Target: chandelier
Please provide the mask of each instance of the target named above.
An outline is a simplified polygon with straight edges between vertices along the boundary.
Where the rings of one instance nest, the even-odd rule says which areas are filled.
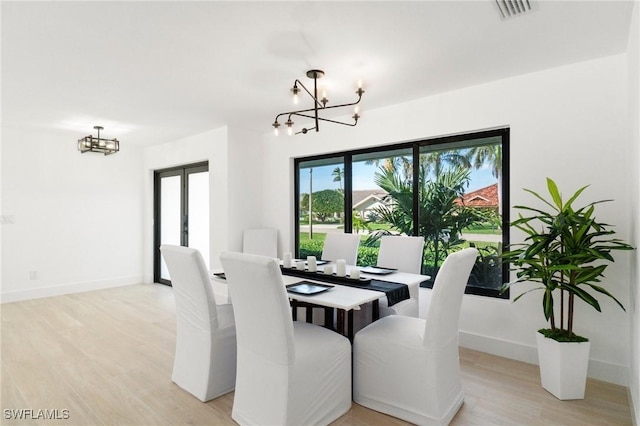
[[[109,155],[119,151],[119,141],[116,139],[108,139],[100,138],[100,131],[104,129],[101,125],[92,127],[97,130],[98,136],[93,138],[92,134],[78,140],[78,150],[82,153],[89,152],[87,151],[102,153],[105,155]]]
[[[302,89],[313,99],[313,107],[294,111],[284,112],[277,115],[272,126],[273,126],[275,135],[278,135],[280,124],[278,120],[281,116],[287,116],[287,120],[283,124],[287,126],[287,131],[289,135],[302,133],[305,134],[311,130],[319,131],[319,123],[322,121],[349,126],[355,126],[360,118],[357,105],[360,101],[364,92],[360,83],[356,93],[359,96],[356,102],[327,106],[328,100],[324,92],[322,98],[318,100],[318,93],[317,80],[324,76],[324,72],[320,70],[308,70],[306,76],[313,80],[313,94],[296,78],[292,89],[293,99],[294,104],[298,104],[298,96]],[[354,123],[347,123],[318,116],[321,111],[350,106],[356,106],[353,117]],[[294,133],[292,117],[294,116],[308,118],[314,120],[314,126],[309,128],[305,127]]]

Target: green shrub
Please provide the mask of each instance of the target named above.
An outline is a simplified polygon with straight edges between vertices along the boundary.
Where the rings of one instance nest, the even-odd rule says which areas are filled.
[[[299,254],[300,258],[304,259],[308,256],[317,256],[315,257],[320,260],[322,252],[324,243],[324,239],[320,240],[319,239],[313,240],[307,240],[300,242]]]
[[[363,266],[376,265],[378,256],[379,248],[375,247],[360,246],[358,252],[357,265]]]

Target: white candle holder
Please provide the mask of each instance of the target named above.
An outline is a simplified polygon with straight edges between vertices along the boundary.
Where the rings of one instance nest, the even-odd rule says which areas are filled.
[[[283,267],[287,268],[291,268],[292,266],[292,254],[289,252],[285,253],[283,253]]]
[[[317,264],[316,257],[314,256],[308,256],[307,259],[307,267],[309,272],[316,272],[317,270]]]

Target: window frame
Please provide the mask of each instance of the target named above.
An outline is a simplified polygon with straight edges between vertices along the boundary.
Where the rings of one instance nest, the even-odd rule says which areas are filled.
[[[382,154],[387,151],[402,150],[400,149],[412,150],[414,164],[418,164],[421,152],[421,147],[453,144],[458,145],[467,141],[497,137],[501,137],[502,151],[501,209],[502,213],[502,248],[508,247],[509,243],[510,205],[509,194],[510,183],[509,156],[510,127],[495,129],[422,139],[345,151],[327,153],[319,155],[294,158],[294,238],[295,256],[299,258],[300,242],[300,164],[306,162],[337,158],[342,158],[344,166],[344,232],[351,233],[353,224],[351,214],[346,214],[352,210],[352,161],[354,156],[377,153]],[[418,221],[419,209],[419,167],[413,167],[413,235],[419,235],[419,225]],[[509,299],[509,290],[502,293],[495,289],[467,286],[464,293],[503,299]],[[507,282],[509,277],[509,263],[502,263],[502,281]]]

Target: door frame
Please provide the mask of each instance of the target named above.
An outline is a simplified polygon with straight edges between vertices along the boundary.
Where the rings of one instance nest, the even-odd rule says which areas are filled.
[[[153,202],[154,208],[154,224],[153,272],[154,282],[171,286],[170,280],[161,278],[161,254],[160,250],[161,240],[161,179],[165,177],[177,176],[181,176],[180,208],[182,219],[182,227],[180,239],[180,245],[188,247],[189,242],[188,233],[188,208],[189,204],[188,178],[190,174],[205,172],[209,172],[208,161],[182,165],[164,169],[154,170],[154,198]]]

